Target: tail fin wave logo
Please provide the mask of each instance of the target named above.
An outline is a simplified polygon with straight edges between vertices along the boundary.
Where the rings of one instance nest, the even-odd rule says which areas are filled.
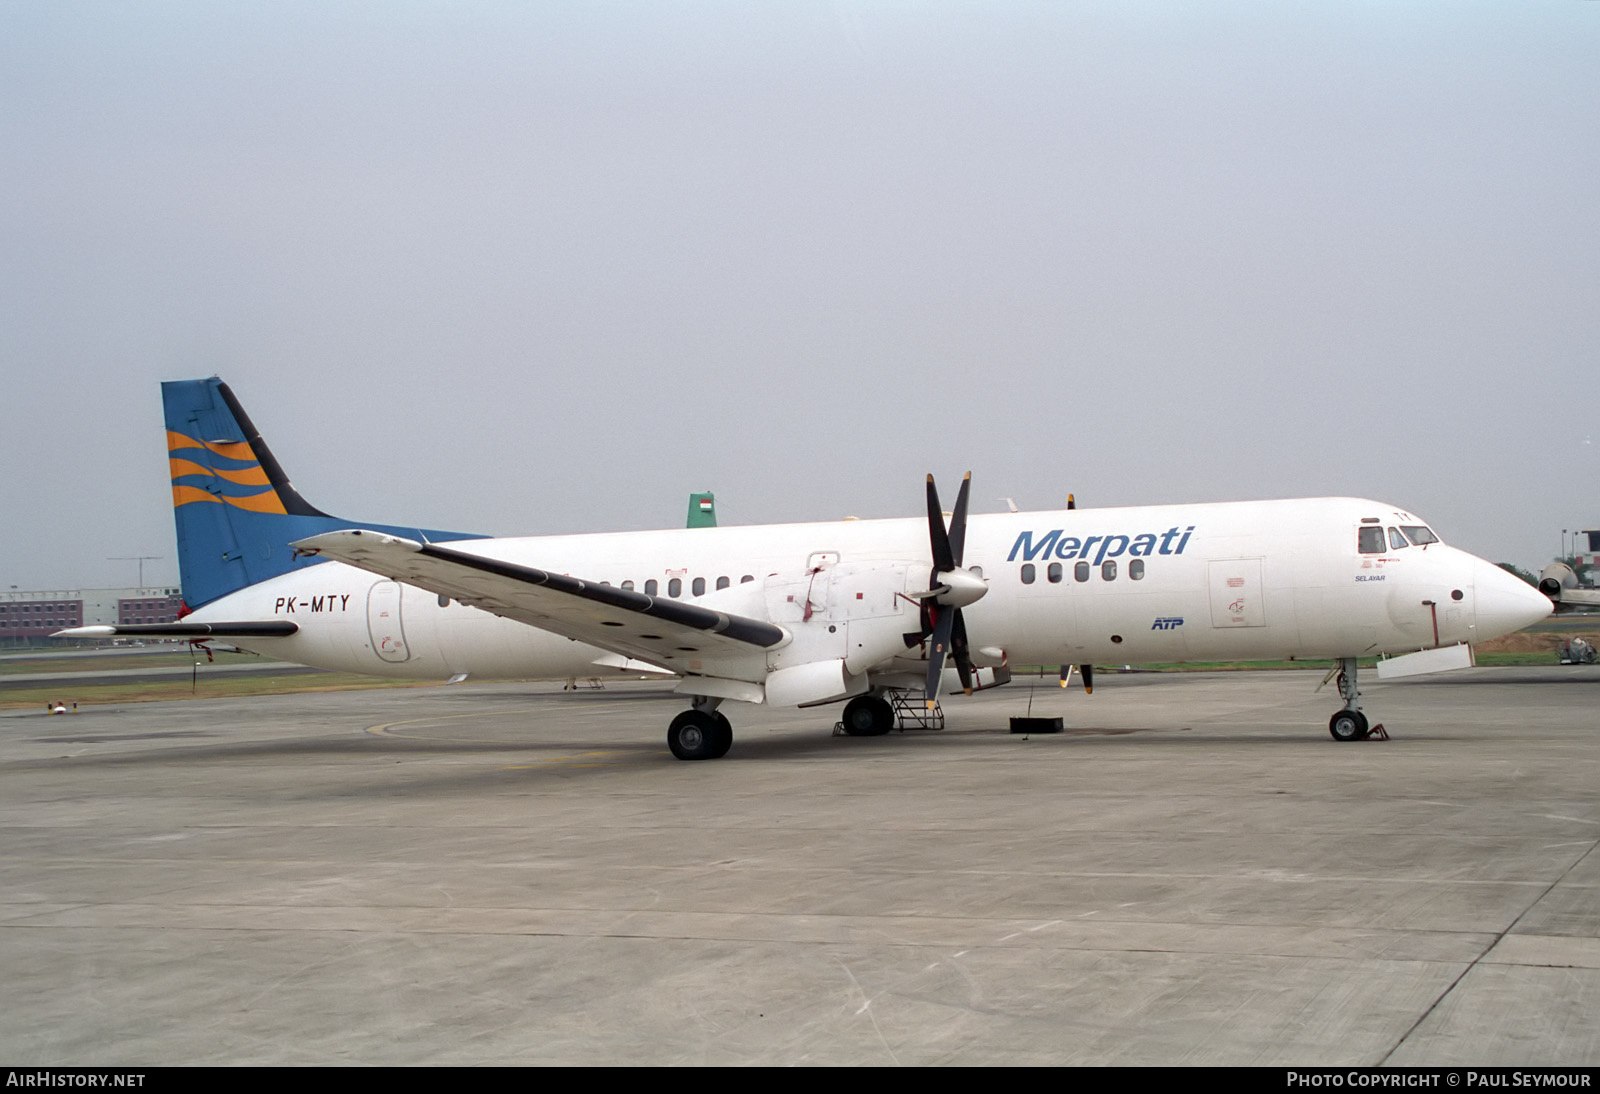
[[[286,514],[286,509],[251,447],[247,442],[218,441],[205,442],[168,429],[169,465],[175,506],[204,502],[225,504],[234,508],[257,513]]]

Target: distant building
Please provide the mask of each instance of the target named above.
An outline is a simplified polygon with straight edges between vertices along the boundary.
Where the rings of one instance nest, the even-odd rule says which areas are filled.
[[[118,597],[116,622],[126,624],[174,622],[183,603],[180,592],[176,588],[156,590],[126,590],[134,596]]]
[[[37,590],[10,590],[0,593],[0,645],[42,645],[51,633],[69,627],[108,624],[172,622],[176,620],[182,603],[181,589],[173,587]]]

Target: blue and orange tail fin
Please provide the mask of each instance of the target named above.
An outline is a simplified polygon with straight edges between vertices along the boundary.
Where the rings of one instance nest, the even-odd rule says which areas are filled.
[[[324,532],[360,527],[428,541],[480,538],[475,535],[351,521],[332,516],[307,503],[294,488],[260,434],[226,384],[214,377],[204,380],[165,382],[162,389],[180,568],[185,603],[193,609],[248,586],[319,562],[316,558],[296,557],[290,542]]]

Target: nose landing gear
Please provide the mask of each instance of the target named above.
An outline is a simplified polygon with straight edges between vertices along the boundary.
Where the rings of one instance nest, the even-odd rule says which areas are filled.
[[[1369,735],[1370,729],[1365,715],[1359,710],[1344,709],[1338,712],[1330,719],[1329,730],[1334,739],[1340,741],[1352,741],[1364,739]]]
[[[1345,701],[1345,707],[1333,715],[1329,723],[1329,734],[1337,741],[1345,742],[1362,740],[1372,736],[1385,740],[1389,738],[1381,723],[1371,727],[1361,708],[1359,688],[1357,682],[1357,658],[1341,658],[1337,666],[1329,673],[1329,678],[1337,677],[1337,686],[1341,696]]]

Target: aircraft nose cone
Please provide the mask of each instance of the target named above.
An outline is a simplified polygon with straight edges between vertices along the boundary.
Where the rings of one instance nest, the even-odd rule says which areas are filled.
[[[1547,617],[1553,609],[1551,601],[1534,587],[1497,566],[1480,560],[1474,573],[1476,629],[1476,641],[1483,641],[1519,630]]]

